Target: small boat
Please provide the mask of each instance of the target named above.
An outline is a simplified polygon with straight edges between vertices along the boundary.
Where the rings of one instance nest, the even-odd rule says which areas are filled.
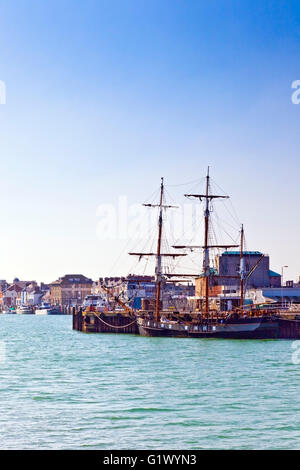
[[[61,311],[57,308],[47,303],[43,303],[40,307],[35,310],[35,314],[38,315],[57,315],[61,314]]]
[[[21,306],[16,309],[16,313],[19,314],[34,314],[33,308],[29,306],[23,305]]]
[[[3,314],[16,314],[16,309],[14,308],[9,308],[8,307],[4,308],[1,312]]]
[[[104,298],[103,295],[98,294],[96,295],[87,295],[84,300],[83,307],[85,309],[89,307],[93,307],[98,311],[103,312],[107,309],[108,305],[107,299]]]
[[[4,312],[2,313],[12,314],[16,314],[16,309],[15,308],[12,308],[8,309]]]

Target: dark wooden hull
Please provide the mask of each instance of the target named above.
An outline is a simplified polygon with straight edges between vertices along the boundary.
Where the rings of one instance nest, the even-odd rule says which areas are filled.
[[[225,323],[219,323],[206,325],[204,324],[189,326],[165,323],[163,327],[161,322],[158,323],[140,319],[138,321],[139,334],[142,336],[161,337],[197,338],[251,339],[277,339],[279,336],[279,322],[270,318],[263,318],[261,319],[251,319],[247,322]]]

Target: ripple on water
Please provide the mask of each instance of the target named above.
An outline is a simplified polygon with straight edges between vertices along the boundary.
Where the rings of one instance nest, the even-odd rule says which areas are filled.
[[[238,341],[154,338],[145,338],[127,335],[86,335],[71,331],[71,317],[29,317],[0,315],[0,339],[6,342],[7,359],[0,369],[0,448],[89,449],[129,448],[164,449],[228,449],[279,448],[298,449],[300,434],[298,389],[300,368],[291,362],[291,341]]]

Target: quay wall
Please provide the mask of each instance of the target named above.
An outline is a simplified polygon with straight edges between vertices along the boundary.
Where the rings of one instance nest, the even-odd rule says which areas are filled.
[[[90,312],[87,314],[80,310],[77,312],[73,312],[73,329],[79,331],[90,333],[107,333],[138,334],[138,329],[136,321],[134,317],[127,315],[123,315],[120,313],[115,313],[111,312],[105,313],[98,313]]]
[[[279,320],[279,338],[282,339],[300,339],[300,320],[280,319]]]
[[[88,314],[80,309],[78,311],[74,309],[73,312],[73,330],[90,333],[139,334],[138,328],[136,320],[133,316],[114,312],[102,313],[88,312]],[[300,339],[300,319],[290,319],[280,318],[278,321],[278,339]]]

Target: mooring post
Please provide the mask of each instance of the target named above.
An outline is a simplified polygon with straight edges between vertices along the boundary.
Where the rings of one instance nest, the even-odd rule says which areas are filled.
[[[81,331],[82,331],[82,317],[83,319],[82,313],[82,309],[81,307],[78,313],[78,317],[79,321],[78,330]]]
[[[72,321],[73,326],[73,330],[77,330],[78,328],[78,315],[73,314]]]

